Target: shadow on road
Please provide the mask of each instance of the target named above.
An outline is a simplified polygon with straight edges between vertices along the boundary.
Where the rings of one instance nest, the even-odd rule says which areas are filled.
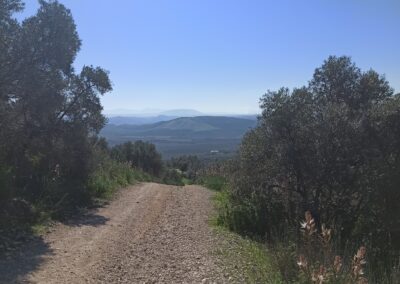
[[[47,258],[52,256],[54,252],[42,236],[35,236],[31,230],[26,228],[22,229],[9,225],[7,226],[0,226],[0,283],[26,283],[26,276],[38,269],[39,267]],[[97,227],[105,225],[109,219],[96,213],[96,210],[93,210],[77,215],[61,222],[65,225],[73,227],[90,226]]]
[[[19,247],[11,247],[11,249],[6,249],[0,253],[0,283],[24,283],[24,277],[29,273],[37,269],[44,260],[46,256],[53,254],[53,252],[45,242],[42,237],[34,237],[30,236],[29,238],[30,240],[23,244]]]
[[[100,215],[99,215],[95,212],[89,212],[91,211],[84,213],[79,216],[69,219],[63,222],[65,225],[73,227],[84,226],[89,226],[98,227],[106,224],[109,220],[110,219]]]

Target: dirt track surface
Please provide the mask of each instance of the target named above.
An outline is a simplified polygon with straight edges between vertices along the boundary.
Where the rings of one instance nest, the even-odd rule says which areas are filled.
[[[228,281],[223,276],[212,253],[215,238],[208,224],[212,206],[210,200],[211,192],[199,186],[176,187],[151,183],[146,183],[122,190],[114,201],[109,205],[91,212],[67,224],[60,224],[50,233],[45,235],[40,242],[33,242],[9,259],[0,259],[0,283],[224,283]]]

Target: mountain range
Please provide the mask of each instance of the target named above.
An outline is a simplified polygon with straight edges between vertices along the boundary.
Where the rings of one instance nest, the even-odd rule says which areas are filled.
[[[169,121],[183,117],[189,118],[194,117],[206,116],[204,115],[190,115],[180,115],[176,112],[170,112],[170,114],[166,114],[151,116],[143,116],[139,115],[133,116],[107,116],[108,124],[121,125],[125,124],[132,125],[140,125],[157,123],[158,122]],[[209,116],[212,117],[230,117],[247,119],[252,120],[256,120],[258,115],[226,115],[224,116]]]
[[[193,117],[181,117],[149,124],[144,124],[140,125],[134,124],[120,124],[118,125],[110,123],[105,126],[100,135],[106,138],[111,145],[119,144],[128,141],[142,140],[151,142],[155,144],[164,157],[168,157],[186,154],[208,155],[212,152],[217,153],[232,154],[237,148],[244,134],[252,128],[256,126],[257,121],[254,119],[218,116],[197,116]]]
[[[104,112],[106,116],[111,117],[115,116],[132,117],[151,117],[162,116],[181,117],[204,116],[205,114],[199,111],[191,109],[173,109],[169,110],[147,109],[142,110],[122,109],[113,109],[111,110],[105,110]]]

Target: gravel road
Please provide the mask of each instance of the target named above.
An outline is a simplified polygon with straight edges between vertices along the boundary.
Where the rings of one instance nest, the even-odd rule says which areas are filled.
[[[53,231],[46,234],[38,241],[33,241],[8,259],[0,259],[0,283],[225,283],[230,281],[224,275],[212,250],[215,246],[216,238],[207,222],[212,211],[211,192],[199,186],[176,187],[151,183],[145,183],[121,190],[118,195],[108,206],[92,211],[69,223],[56,225]]]

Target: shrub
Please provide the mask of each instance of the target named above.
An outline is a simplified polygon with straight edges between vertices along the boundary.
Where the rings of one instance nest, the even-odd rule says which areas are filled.
[[[226,180],[224,177],[215,175],[207,175],[200,178],[199,179],[199,183],[210,189],[217,191],[222,191],[226,184]]]
[[[361,284],[368,283],[368,279],[366,275],[366,254],[367,250],[365,246],[359,247],[351,262],[346,262],[344,258],[340,254],[336,253],[332,244],[332,239],[333,231],[323,225],[319,228],[317,228],[315,221],[310,211],[306,211],[305,216],[305,221],[301,223],[301,228],[303,240],[302,246],[300,249],[301,253],[298,258],[297,264],[299,268],[301,282],[306,283],[316,283],[320,284],[325,283],[354,283]]]
[[[110,198],[115,191],[116,190],[139,181],[147,181],[151,178],[146,174],[142,173],[142,172],[131,167],[129,163],[125,163],[119,162],[111,159],[107,159],[103,161],[96,171],[90,176],[87,187],[91,195],[98,198]]]
[[[154,144],[147,142],[140,141],[128,142],[116,146],[111,149],[111,156],[115,159],[121,162],[127,162],[131,164],[131,166],[139,169],[151,175],[158,176],[161,174],[163,167],[161,156],[157,151]]]
[[[276,242],[282,233],[293,234],[293,239],[297,238],[298,216],[309,209],[319,227],[321,219],[332,225],[337,233],[337,245],[339,249],[352,248],[361,242],[367,247],[371,266],[380,278],[388,274],[399,261],[400,243],[399,231],[400,221],[400,208],[397,204],[400,197],[400,94],[395,95],[385,78],[371,70],[363,72],[347,57],[329,57],[320,68],[316,69],[313,77],[308,85],[291,91],[286,88],[268,92],[261,100],[262,115],[256,128],[248,132],[242,142],[237,159],[226,168],[228,172],[227,203],[221,215],[229,227],[241,233],[265,238],[270,242]]]
[[[178,170],[176,169],[172,169],[166,168],[163,173],[162,182],[166,184],[173,185],[182,186],[186,184],[183,181],[183,177],[182,173]]]

